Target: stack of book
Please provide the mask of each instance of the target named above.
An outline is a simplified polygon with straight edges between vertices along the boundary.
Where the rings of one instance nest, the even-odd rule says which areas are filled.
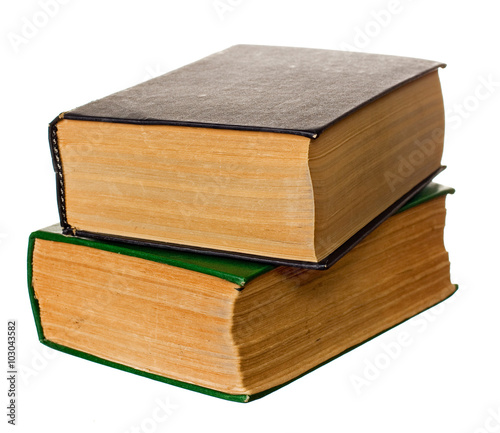
[[[454,191],[431,181],[441,171],[444,131],[444,112],[438,70],[442,63],[401,57],[298,48],[239,45],[161,76],[57,116],[48,129],[56,179],[60,224],[32,233],[29,243],[29,290],[40,342],[58,350],[161,381],[241,403],[259,398],[452,295],[456,288],[450,281],[448,256],[443,243],[446,195]]]

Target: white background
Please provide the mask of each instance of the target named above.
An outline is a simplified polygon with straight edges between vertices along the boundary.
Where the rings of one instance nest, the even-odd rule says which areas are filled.
[[[0,431],[103,432],[271,431],[294,432],[488,432],[500,429],[500,306],[498,230],[500,76],[498,6],[496,1],[381,0],[372,2],[227,0],[180,1],[133,1],[61,0],[47,13],[39,0],[3,2],[0,18],[1,53],[1,175],[0,253],[1,272],[0,371],[6,372],[6,320],[17,319],[19,368],[24,372],[18,378],[18,426],[12,428],[6,423],[7,380],[0,380],[1,410]],[[29,232],[57,221],[55,185],[47,138],[47,124],[59,113],[166,72],[237,43],[297,46],[333,49],[352,48],[369,52],[424,58],[446,62],[449,66],[440,72],[448,120],[443,161],[449,168],[437,180],[458,189],[447,201],[448,215],[445,239],[452,263],[452,280],[461,287],[448,302],[413,321],[400,326],[263,399],[244,405],[201,395],[46,349],[38,342],[26,288],[26,249]],[[407,334],[410,342],[360,388],[353,385],[353,377],[366,378],[366,366],[383,358],[384,347],[394,343]],[[158,401],[170,402],[166,411]]]

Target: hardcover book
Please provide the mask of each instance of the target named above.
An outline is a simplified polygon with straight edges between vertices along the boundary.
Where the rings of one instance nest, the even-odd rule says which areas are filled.
[[[56,177],[60,220],[64,233],[114,240],[220,255],[242,256],[252,260],[314,268],[327,268],[351,247],[426,184],[439,171],[443,145],[444,115],[442,96],[437,69],[444,64],[432,61],[392,56],[299,48],[239,45],[223,51],[156,78],[59,115],[50,125],[49,134]]]
[[[106,242],[62,234],[60,225],[31,233],[28,255],[29,292],[40,341],[50,347],[106,365],[186,388],[234,401],[246,402],[263,396],[450,296],[457,288],[450,283],[448,255],[443,244],[443,232],[445,221],[445,196],[451,189],[432,183],[410,201],[396,214],[389,218],[328,270],[321,271],[270,265],[249,261],[119,243]]]

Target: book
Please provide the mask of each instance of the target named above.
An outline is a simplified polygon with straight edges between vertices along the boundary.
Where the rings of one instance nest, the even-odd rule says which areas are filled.
[[[65,233],[109,240],[118,240],[221,255],[313,268],[326,268],[336,261],[330,257],[347,242],[362,239],[365,227],[374,227],[403,204],[440,170],[444,130],[444,112],[438,69],[443,63],[403,57],[301,48],[239,45],[212,55],[174,71],[59,115],[49,126],[49,137],[56,175],[60,222]]]
[[[157,380],[233,401],[245,402],[262,397],[452,295],[457,288],[450,281],[448,256],[443,241],[445,218],[445,197],[452,189],[432,183],[377,228],[328,270],[312,270],[283,266],[276,266],[237,259],[103,241],[64,235],[59,225],[31,233],[28,254],[29,293],[40,341],[46,345],[70,354]]]

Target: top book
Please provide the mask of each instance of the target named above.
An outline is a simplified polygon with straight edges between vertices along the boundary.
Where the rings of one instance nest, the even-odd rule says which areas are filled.
[[[257,260],[315,268],[326,267],[408,199],[440,170],[444,133],[444,107],[437,69],[445,65],[434,61],[392,56],[301,48],[239,45],[212,55],[174,71],[59,115],[49,126],[49,137],[56,175],[60,220],[66,233],[192,250],[222,255],[241,255]]]

